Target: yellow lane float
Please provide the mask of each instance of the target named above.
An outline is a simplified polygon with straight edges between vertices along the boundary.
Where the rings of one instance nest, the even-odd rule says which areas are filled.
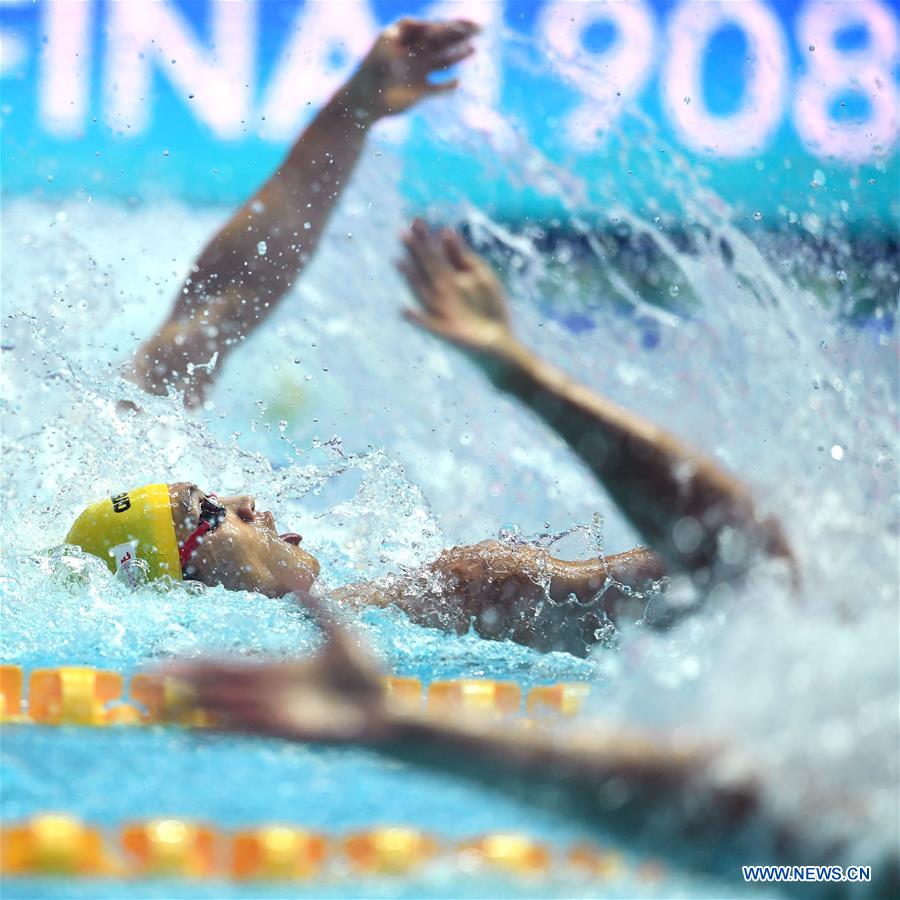
[[[403,707],[417,708],[421,706],[423,693],[421,681],[417,678],[390,676],[382,679],[388,699],[391,704]]]
[[[83,667],[65,667],[57,669],[32,671],[29,681],[29,716],[35,722],[52,725],[80,725],[96,726],[107,724],[107,705],[121,698],[123,686],[122,676],[116,673]]]
[[[191,708],[189,689],[174,678],[156,674],[139,673],[131,676],[128,700],[123,700],[125,678],[120,673],[74,666],[32,671],[29,681],[29,701],[27,713],[22,712],[22,669],[18,665],[0,665],[0,722],[11,724],[77,725],[96,726],[114,725],[175,724],[187,727],[215,727],[215,717],[204,711]],[[430,709],[438,712],[461,711],[501,716],[522,714],[522,689],[517,683],[482,679],[456,679],[431,682],[425,695]],[[526,708],[529,716],[546,719],[548,715],[572,716],[578,713],[591,687],[582,683],[560,683],[533,687],[527,694]],[[418,678],[386,676],[383,680],[389,702],[401,708],[419,709],[423,701],[423,684]]]
[[[527,835],[515,833],[490,833],[454,846],[414,827],[378,827],[341,836],[329,836],[292,825],[265,825],[234,832],[176,818],[165,818],[127,823],[117,829],[118,847],[97,828],[68,815],[50,812],[0,829],[0,872],[4,876],[49,876],[91,879],[101,877],[260,880],[298,881],[319,878],[405,876],[435,861],[444,870],[454,864],[460,873],[475,873],[487,866],[519,876],[535,878],[554,873],[580,874],[594,881],[611,881],[626,877],[652,884],[664,878],[665,868],[655,860],[645,859],[635,866],[618,853],[585,842],[572,847],[566,855],[554,853],[548,846]]]
[[[94,876],[112,874],[114,869],[105,852],[103,839],[98,829],[86,826],[76,818],[66,815],[49,813],[34,817],[24,824],[3,828],[0,841],[0,870],[5,875]]]
[[[519,874],[528,875],[542,874],[550,867],[551,855],[549,848],[527,836],[515,833],[498,833],[487,835],[475,841],[463,844],[459,850],[466,863],[486,864]]]
[[[602,849],[593,845],[581,843],[571,848],[567,858],[571,866],[586,873],[592,878],[608,881],[612,881],[621,877],[625,870],[625,863],[623,857],[617,852]]]
[[[522,695],[520,686],[514,683],[489,680],[462,679],[449,681],[436,681],[431,683],[428,690],[428,700],[431,710],[462,710],[486,714],[501,715],[511,715],[521,711]]]
[[[580,710],[590,690],[589,685],[582,683],[561,683],[557,684],[533,687],[528,694],[526,704],[527,710],[530,715],[540,715],[548,712],[568,716],[576,715]]]
[[[396,875],[403,874],[423,865],[436,855],[439,849],[438,843],[433,837],[418,830],[404,827],[389,827],[370,830],[348,836],[343,843],[344,852],[356,870],[367,873]]]
[[[213,830],[206,826],[175,819],[157,819],[152,821],[128,824],[121,830],[121,845],[129,863],[130,870],[143,877],[170,877],[203,878],[208,877],[214,873],[215,836]]]
[[[234,837],[232,848],[232,874],[235,879],[242,880],[260,879],[285,880],[307,878],[318,874],[324,864],[328,848],[326,839],[321,834],[287,826],[270,826],[238,832]]]
[[[149,723],[179,724],[188,727],[210,727],[213,723],[213,716],[201,710],[190,708],[190,692],[175,678],[149,674],[137,674],[132,677],[130,687],[131,698],[147,710],[143,720]]]

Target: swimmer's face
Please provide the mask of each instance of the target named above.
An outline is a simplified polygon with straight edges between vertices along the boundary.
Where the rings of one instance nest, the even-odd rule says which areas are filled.
[[[215,498],[227,512],[215,529],[205,534],[185,569],[185,576],[211,586],[221,585],[231,590],[250,590],[276,598],[296,590],[309,590],[319,572],[319,565],[315,558],[299,548],[300,536],[293,534],[278,535],[271,512],[256,512],[254,498],[248,494]],[[183,543],[198,526],[201,501],[209,495],[188,482],[169,485],[172,513],[179,545]]]

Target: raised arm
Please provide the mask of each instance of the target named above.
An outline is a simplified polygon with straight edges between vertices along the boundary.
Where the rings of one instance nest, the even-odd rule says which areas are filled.
[[[370,126],[380,118],[402,112],[422,99],[452,90],[457,81],[429,82],[429,75],[460,62],[474,51],[468,42],[478,28],[464,19],[440,24],[404,19],[384,31],[351,79],[324,105],[276,171],[213,237],[194,264],[164,325],[134,354],[133,379],[147,390],[162,395],[171,384],[184,393],[187,405],[201,403],[224,358],[266,320],[313,255],[333,209],[355,168]]]
[[[519,399],[560,435],[597,477],[640,534],[673,570],[688,571],[702,588],[717,579],[744,571],[759,552],[783,557],[792,563],[791,553],[778,522],[760,516],[747,489],[716,464],[659,427],[581,385],[528,349],[514,336],[504,291],[486,263],[466,248],[459,236],[449,230],[435,236],[422,221],[415,221],[405,238],[407,256],[398,264],[422,308],[406,312],[408,319],[463,350],[485,371],[496,387]]]

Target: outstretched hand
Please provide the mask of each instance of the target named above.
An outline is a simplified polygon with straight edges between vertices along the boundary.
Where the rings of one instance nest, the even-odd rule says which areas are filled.
[[[469,41],[480,29],[475,23],[462,19],[445,22],[432,22],[403,18],[383,31],[349,83],[349,92],[357,112],[376,118],[400,113],[425,98],[455,90],[458,85],[457,78],[434,83],[428,80],[433,73],[449,69],[475,52]]]
[[[397,265],[422,308],[404,310],[406,318],[420,327],[483,359],[499,356],[514,342],[507,301],[502,287],[491,269],[482,259],[467,248],[458,234],[448,229],[434,234],[423,221],[416,219],[403,238],[407,253]]]
[[[309,661],[253,664],[210,660],[178,663],[168,667],[165,674],[173,676],[187,687],[191,706],[210,712],[223,729],[316,742],[364,742],[385,739],[388,731],[384,710],[384,695],[378,668],[366,654],[354,646],[348,635],[313,597],[303,596],[300,600],[312,613],[325,637],[325,647]]]

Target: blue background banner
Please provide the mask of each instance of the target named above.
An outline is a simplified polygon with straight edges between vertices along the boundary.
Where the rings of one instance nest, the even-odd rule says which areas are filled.
[[[898,216],[898,0],[788,0],[581,2],[455,2],[171,0],[25,2],[0,1],[3,191],[49,197],[75,192],[143,199],[169,195],[196,202],[233,202],[245,196],[269,171],[315,109],[346,76],[383,26],[402,15],[473,18],[484,25],[478,56],[466,64],[449,134],[429,110],[380,126],[382,140],[408,167],[409,193],[417,199],[440,200],[447,186],[501,218],[571,212],[592,199],[559,192],[560,173],[572,173],[591,189],[612,171],[624,198],[653,193],[651,167],[629,168],[629,147],[668,155],[702,173],[726,200],[777,223],[808,202],[811,191],[827,195],[846,223],[866,227],[892,228]],[[507,176],[502,162],[528,146],[548,165],[526,186]],[[542,192],[540,182],[548,171],[558,187]]]

